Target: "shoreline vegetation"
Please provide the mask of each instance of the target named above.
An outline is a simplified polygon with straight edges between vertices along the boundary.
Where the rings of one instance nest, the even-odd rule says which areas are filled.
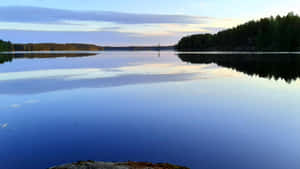
[[[123,46],[125,47],[119,46],[98,46],[93,44],[73,43],[67,43],[63,44],[57,43],[40,43],[32,44],[34,43],[30,43],[28,44],[13,44],[12,46],[12,50],[15,51],[102,51],[107,50],[111,51],[112,50],[116,51],[120,50],[121,51],[128,50],[132,50],[136,51],[141,50],[167,50],[174,49],[174,46]]]
[[[12,50],[15,51],[77,51],[99,51],[103,50],[103,47],[91,44],[70,43],[63,44],[53,43],[35,43],[37,44],[31,43],[27,43],[29,44],[13,44],[12,46]]]
[[[215,34],[200,34],[183,37],[176,46],[175,48],[180,51],[291,51],[300,51],[300,17],[291,12],[287,15],[282,17],[278,15],[275,17],[263,18],[257,21],[250,21],[246,23],[233,28],[221,31]]]
[[[173,50],[175,46],[122,46],[100,46],[92,44],[76,43],[36,43],[18,44],[14,44],[8,41],[1,41],[0,39],[0,52],[10,52],[19,51],[17,52],[26,51],[107,51],[140,51],[153,50],[151,51],[158,50],[156,51],[165,50]]]

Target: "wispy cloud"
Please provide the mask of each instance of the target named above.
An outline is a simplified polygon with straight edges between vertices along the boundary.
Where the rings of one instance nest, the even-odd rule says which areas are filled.
[[[9,40],[15,43],[27,43],[52,42],[65,43],[69,42],[86,43],[94,43],[102,45],[151,45],[159,43],[167,45],[174,44],[183,36],[199,33],[214,33],[222,28],[226,28],[234,26],[241,23],[241,20],[188,15],[180,14],[157,14],[135,13],[130,13],[106,11],[84,11],[61,9],[48,8],[24,6],[2,6],[0,9],[0,36],[2,39]]]
[[[147,14],[125,13],[121,12],[101,11],[79,11],[58,9],[48,8],[35,7],[21,6],[8,6],[4,7],[0,7],[0,21],[5,22],[35,23],[68,23],[65,21],[87,21],[110,22],[120,24],[162,24],[167,23],[172,24],[199,23],[203,23],[210,19],[209,17],[204,17],[184,15],[173,15],[151,14]]]

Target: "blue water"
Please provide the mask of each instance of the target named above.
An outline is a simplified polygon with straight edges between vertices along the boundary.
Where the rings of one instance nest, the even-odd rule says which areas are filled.
[[[154,52],[99,52],[96,56],[59,58],[18,58],[0,65],[0,169],[42,169],[55,165],[81,160],[112,161],[138,161],[167,162],[185,166],[195,169],[299,169],[300,165],[300,91],[300,80],[295,80],[289,83],[283,80],[276,80],[251,76],[232,69],[211,64],[192,64],[181,61],[174,51],[160,53]]]

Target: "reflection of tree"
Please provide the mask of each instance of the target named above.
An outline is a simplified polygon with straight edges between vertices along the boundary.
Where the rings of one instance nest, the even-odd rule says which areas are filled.
[[[289,83],[294,80],[300,77],[300,55],[288,54],[179,54],[179,58],[183,61],[188,62],[194,64],[205,64],[214,63],[220,66],[231,68],[238,71],[245,73],[249,75],[257,75],[264,78],[284,79],[285,81]]]
[[[66,57],[79,57],[92,56],[97,54],[95,53],[15,53],[11,54],[0,54],[0,64],[2,64],[6,62],[10,62],[14,59],[19,58],[49,58]]]
[[[11,62],[13,59],[13,55],[5,55],[1,54],[0,57],[0,64],[2,64],[6,62]]]

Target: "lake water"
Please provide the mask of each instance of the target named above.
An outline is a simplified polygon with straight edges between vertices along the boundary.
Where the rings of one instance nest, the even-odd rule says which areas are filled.
[[[300,169],[300,79],[300,55],[282,54],[210,54],[178,54],[172,51],[165,52],[136,52],[62,53],[33,53],[9,55],[1,55],[0,78],[0,169],[43,169],[54,165],[81,160],[112,161],[138,161],[167,162],[185,166],[195,169]]]

